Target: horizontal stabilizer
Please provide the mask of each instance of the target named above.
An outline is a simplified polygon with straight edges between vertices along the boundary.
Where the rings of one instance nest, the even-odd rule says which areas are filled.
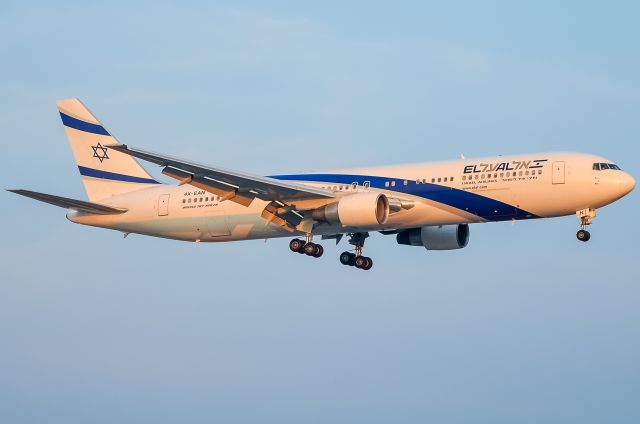
[[[60,207],[71,209],[92,214],[106,215],[113,214],[120,214],[126,212],[128,209],[117,208],[90,202],[72,199],[48,194],[25,190],[18,189],[16,190],[7,190],[9,191],[24,196]]]

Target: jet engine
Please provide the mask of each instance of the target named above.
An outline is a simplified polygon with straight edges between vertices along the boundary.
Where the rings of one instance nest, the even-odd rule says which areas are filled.
[[[450,250],[463,248],[467,246],[469,239],[469,226],[466,224],[458,225],[427,226],[419,228],[414,228],[402,231],[397,234],[397,244],[416,246],[423,246],[428,250]]]
[[[389,215],[389,201],[384,194],[372,192],[345,195],[335,202],[316,209],[312,211],[312,217],[319,221],[335,224],[340,224],[346,227],[356,227],[377,226],[385,223]]]

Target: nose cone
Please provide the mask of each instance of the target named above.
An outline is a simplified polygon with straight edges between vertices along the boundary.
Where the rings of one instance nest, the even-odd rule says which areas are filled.
[[[618,185],[619,193],[620,197],[621,197],[629,193],[634,189],[636,184],[635,179],[631,175],[627,173],[623,173],[620,177],[618,181]]]

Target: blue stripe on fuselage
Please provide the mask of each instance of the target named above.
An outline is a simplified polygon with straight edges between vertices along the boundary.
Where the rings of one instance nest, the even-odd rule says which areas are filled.
[[[100,125],[83,121],[60,112],[63,124],[68,127],[76,129],[82,131],[94,134],[110,136],[106,129]]]
[[[386,178],[387,177],[340,174],[303,174],[299,175],[280,175],[270,177],[277,179],[327,183],[328,184],[351,184],[355,182],[362,186],[369,181],[370,187],[383,190],[394,191],[420,197],[450,206],[478,216],[489,221],[499,221],[513,219],[525,219],[538,218],[538,216],[532,213],[500,201],[467,191],[440,185],[428,183],[419,183],[409,180],[405,186],[404,179]],[[386,182],[390,183],[389,187],[384,186]],[[390,185],[395,180],[395,187]]]
[[[144,178],[132,176],[116,173],[109,172],[81,166],[78,166],[81,175],[83,176],[120,181],[129,182],[139,183],[154,184],[160,184],[159,182],[153,179],[148,178]]]

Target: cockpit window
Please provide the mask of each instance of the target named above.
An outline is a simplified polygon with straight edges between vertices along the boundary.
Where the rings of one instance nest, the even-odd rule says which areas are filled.
[[[593,166],[593,170],[605,170],[609,169],[614,170],[620,170],[622,169],[618,166],[614,164],[608,163],[594,163]]]

